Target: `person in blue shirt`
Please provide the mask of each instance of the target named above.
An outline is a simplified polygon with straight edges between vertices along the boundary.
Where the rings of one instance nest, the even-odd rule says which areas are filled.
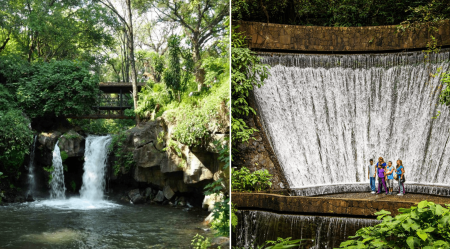
[[[376,190],[375,180],[376,174],[376,167],[373,162],[373,159],[370,159],[369,162],[370,164],[368,166],[368,179],[370,180],[370,184],[371,192],[373,194],[377,193],[375,192]]]
[[[393,193],[394,175],[393,176],[394,168],[391,161],[388,162],[388,167],[386,168],[387,182],[387,188],[389,189],[389,193],[387,194],[392,195]]]
[[[398,195],[400,196],[403,196],[405,193],[404,183],[405,181],[405,171],[401,160],[397,160],[396,171],[398,184],[399,186],[399,191]]]

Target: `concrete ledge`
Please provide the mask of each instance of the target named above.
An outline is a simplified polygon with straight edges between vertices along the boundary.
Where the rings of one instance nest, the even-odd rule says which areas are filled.
[[[424,25],[419,29],[413,29],[397,32],[397,25],[381,26],[353,27],[333,27],[311,26],[304,26],[238,21],[238,32],[243,32],[249,40],[249,45],[251,49],[277,50],[282,50],[312,52],[347,52],[388,51],[426,48],[432,34],[428,30],[428,26]],[[450,20],[445,20],[440,24],[438,32],[434,34],[439,46],[446,46],[450,45]]]
[[[416,201],[401,200],[403,201],[387,200],[354,199],[348,198],[329,198],[326,196],[313,197],[295,196],[286,196],[274,194],[260,193],[240,193],[232,192],[232,202],[236,205],[238,209],[258,209],[276,212],[280,212],[294,214],[309,214],[313,213],[319,215],[364,216],[375,216],[374,213],[383,210],[389,211],[394,215],[398,214],[398,208],[408,208],[419,203]],[[435,203],[444,204],[444,201],[435,201]]]

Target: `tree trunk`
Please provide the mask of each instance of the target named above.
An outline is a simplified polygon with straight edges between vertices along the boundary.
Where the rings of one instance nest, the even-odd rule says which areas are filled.
[[[201,67],[200,60],[201,62],[200,47],[196,44],[198,44],[198,41],[193,41],[194,45],[193,48],[193,59],[195,66],[195,75],[198,86],[198,91],[200,92],[204,85],[205,73],[204,69],[199,68]]]
[[[129,62],[131,65],[131,77],[132,85],[133,93],[132,91],[134,106],[134,108],[137,109],[137,102],[138,98],[137,93],[137,74],[135,65],[134,54],[134,37],[132,17],[131,2],[131,0],[126,0],[128,11],[128,38],[129,58]],[[140,121],[139,115],[137,113],[135,117],[136,119],[136,124],[139,125]]]

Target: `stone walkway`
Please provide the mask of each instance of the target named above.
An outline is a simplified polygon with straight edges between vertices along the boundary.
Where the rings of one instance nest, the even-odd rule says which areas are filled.
[[[369,200],[386,201],[407,202],[413,202],[418,203],[421,201],[425,200],[441,204],[450,204],[450,197],[439,196],[419,194],[408,194],[408,193],[403,196],[397,196],[396,194],[399,192],[394,191],[395,195],[376,194],[371,194],[370,192],[360,193],[346,193],[326,195],[317,196],[317,197],[336,198],[341,198],[357,200]]]

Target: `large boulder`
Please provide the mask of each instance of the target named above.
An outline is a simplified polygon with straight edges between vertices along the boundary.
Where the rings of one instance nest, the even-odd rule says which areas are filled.
[[[153,142],[149,143],[135,149],[133,152],[133,158],[136,163],[137,166],[145,168],[163,165],[163,161],[166,161],[166,153],[157,149],[156,148]]]
[[[175,194],[174,192],[169,185],[166,185],[163,190],[164,195],[166,199],[170,200]]]
[[[58,145],[61,151],[65,151],[67,153],[68,157],[80,157],[84,155],[85,149],[85,138],[76,132],[72,130],[70,130],[70,131],[64,134],[60,137]]]
[[[178,155],[174,148],[167,148],[166,153],[166,155],[167,159],[162,162],[161,167],[161,172],[165,173],[172,172],[183,171],[186,166],[187,162],[186,158],[189,154],[189,147],[176,141],[175,142],[177,147],[181,152],[181,157]]]
[[[141,204],[145,203],[145,197],[141,195],[139,189],[135,189],[128,192],[128,196],[132,203],[135,204]]]
[[[161,172],[159,167],[144,168],[142,167],[135,167],[134,173],[134,177],[135,181],[140,182],[157,185],[160,186],[165,186],[165,184],[166,176]]]
[[[151,142],[157,145],[158,143],[158,136],[160,137],[159,141],[162,141],[161,138],[164,134],[164,130],[162,126],[162,122],[161,119],[157,119],[157,120],[139,124],[140,125],[133,128],[127,131],[128,135],[127,141],[127,145],[131,145],[132,147],[137,148],[141,147]]]
[[[40,134],[39,133],[38,139],[39,143],[45,146],[48,150],[53,151],[56,143],[61,135],[61,133],[57,131],[53,132],[47,133],[44,132]]]
[[[205,196],[205,197],[203,201],[202,206],[203,209],[207,209],[208,211],[212,211],[216,202],[220,202],[223,201],[223,194],[213,194]]]
[[[187,164],[186,168],[183,169],[184,173],[184,182],[187,184],[194,184],[204,180],[211,179],[213,178],[213,174],[207,165],[211,167],[215,163],[211,154],[212,153],[194,153],[190,152],[189,155]]]
[[[155,198],[154,197],[154,201],[159,202],[163,202],[164,200],[164,195],[163,191],[160,190],[160,192],[159,190]]]

